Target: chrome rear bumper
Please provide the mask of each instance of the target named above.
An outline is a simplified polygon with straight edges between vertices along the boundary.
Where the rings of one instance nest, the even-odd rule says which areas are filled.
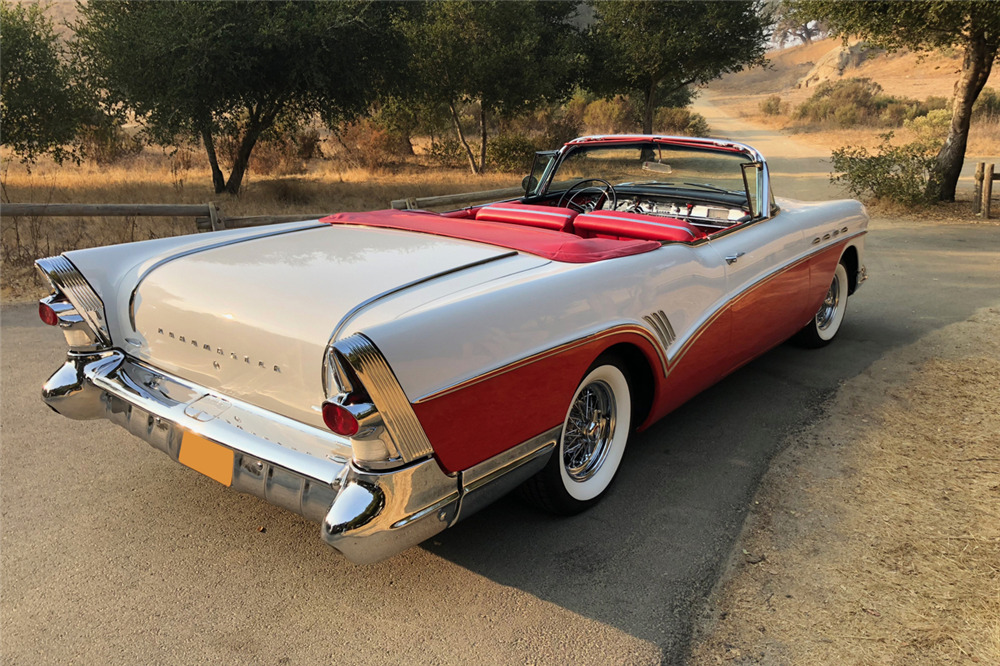
[[[436,534],[457,520],[463,487],[461,475],[446,476],[432,457],[386,472],[368,472],[352,464],[349,440],[224,396],[130,359],[118,350],[82,354],[70,353],[65,364],[43,385],[43,400],[57,412],[73,419],[107,418],[178,461],[184,432],[194,433],[234,451],[232,487],[321,523],[321,538],[359,565],[385,559]]]

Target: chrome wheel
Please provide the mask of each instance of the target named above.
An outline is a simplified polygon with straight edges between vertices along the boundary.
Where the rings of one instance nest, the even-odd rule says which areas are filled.
[[[844,264],[840,263],[836,267],[828,290],[815,315],[803,329],[793,338],[793,342],[798,345],[809,348],[817,348],[829,344],[836,336],[843,322],[848,304],[849,278],[847,270]]]
[[[606,459],[615,430],[616,422],[616,403],[612,390],[606,382],[600,380],[589,384],[580,391],[570,409],[563,441],[563,463],[566,473],[571,480],[581,482],[591,478],[600,468]]]
[[[819,331],[827,331],[837,319],[838,309],[840,302],[840,294],[841,290],[839,274],[835,273],[834,277],[828,292],[819,310],[816,315],[816,325]]]

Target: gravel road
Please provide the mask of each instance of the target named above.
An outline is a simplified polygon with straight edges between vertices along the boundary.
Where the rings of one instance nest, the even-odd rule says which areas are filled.
[[[852,301],[838,343],[816,352],[781,346],[730,377],[632,441],[613,493],[595,509],[570,519],[552,519],[510,497],[430,541],[387,562],[359,569],[321,543],[317,526],[249,496],[240,495],[181,466],[107,422],[72,422],[49,411],[38,398],[39,386],[62,361],[63,336],[38,322],[33,305],[11,306],[2,309],[2,417],[0,453],[0,631],[4,664],[82,663],[87,664],[210,663],[281,664],[524,663],[627,664],[679,663],[684,660],[691,624],[733,546],[757,483],[784,438],[814,417],[820,404],[840,385],[887,352],[1000,299],[1000,227],[883,220],[873,223],[867,261],[871,279]]]

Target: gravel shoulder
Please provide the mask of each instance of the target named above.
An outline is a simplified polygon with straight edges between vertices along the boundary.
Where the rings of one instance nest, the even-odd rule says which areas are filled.
[[[692,664],[818,664],[841,663],[887,664],[1000,663],[1000,437],[1000,304],[981,309],[966,321],[949,325],[885,356],[841,386],[816,423],[791,437],[786,450],[775,458],[755,499],[726,574],[710,599],[693,648]]]

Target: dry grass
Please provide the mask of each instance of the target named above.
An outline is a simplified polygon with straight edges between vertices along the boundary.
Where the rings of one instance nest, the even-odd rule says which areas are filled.
[[[306,213],[313,214],[386,208],[393,199],[519,186],[521,174],[489,174],[474,176],[465,170],[425,166],[418,157],[402,161],[390,168],[376,172],[350,167],[333,160],[310,160],[305,174],[279,177],[259,176],[251,171],[238,198],[213,193],[209,170],[201,165],[202,155],[194,153],[194,160],[179,160],[147,148],[142,155],[122,165],[101,168],[88,163],[78,166],[41,162],[29,171],[4,157],[4,199],[15,202],[80,203],[195,203],[218,202],[224,216]],[[195,232],[192,218],[89,218],[84,221],[72,218],[2,218],[3,267],[2,292],[3,301],[22,300],[37,296],[44,286],[35,278],[31,263],[35,258],[73,249]]]
[[[774,464],[757,497],[728,579],[717,593],[715,615],[694,650],[693,664],[889,664],[1000,663],[1000,442],[1000,336],[1000,309],[991,308],[890,355],[842,387],[823,420],[803,433]]]

